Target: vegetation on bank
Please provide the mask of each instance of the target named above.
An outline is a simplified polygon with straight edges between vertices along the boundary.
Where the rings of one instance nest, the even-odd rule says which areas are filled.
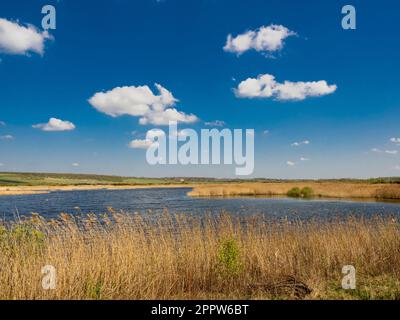
[[[109,175],[81,174],[61,173],[33,173],[11,172],[0,172],[0,186],[56,186],[79,185],[140,185],[163,184],[178,184],[176,183],[189,184],[224,183],[234,183],[238,184],[247,183],[285,183],[328,182],[376,184],[400,184],[400,177],[377,178],[361,180],[355,179],[319,180],[290,180],[268,179],[257,178],[255,179],[226,179],[191,177],[150,178],[140,177],[128,177]]]
[[[348,198],[364,198],[387,199],[400,199],[400,184],[391,183],[383,184],[358,183],[342,182],[336,181],[332,182],[316,181],[306,181],[302,182],[261,183],[247,183],[215,184],[201,185],[194,187],[192,191],[188,193],[190,196],[199,197],[221,197],[244,196],[279,196],[302,197]]]
[[[186,180],[170,178],[144,178],[126,177],[102,175],[80,174],[69,174],[47,173],[10,173],[0,173],[0,186],[48,186],[91,185],[139,185],[164,184],[187,183]]]
[[[159,216],[117,213],[110,209],[109,213],[101,216],[91,215],[80,218],[65,214],[56,220],[46,220],[37,215],[22,221],[4,224],[0,230],[0,299],[226,299],[400,299],[400,223],[394,218],[375,218],[367,219],[351,217],[344,221],[340,220],[322,223],[283,220],[267,221],[261,216],[235,216],[224,213],[217,216],[195,216],[164,213]],[[52,290],[43,290],[41,269],[46,265],[53,265],[56,271],[56,288]],[[343,265],[353,265],[356,270],[356,289],[341,289]]]

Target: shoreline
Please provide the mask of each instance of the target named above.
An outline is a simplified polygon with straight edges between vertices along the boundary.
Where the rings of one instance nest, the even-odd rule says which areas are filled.
[[[29,186],[25,185],[15,186],[0,186],[0,196],[46,194],[59,191],[67,191],[112,190],[147,189],[162,188],[191,188],[192,190],[188,192],[188,196],[195,198],[209,197],[213,198],[226,197],[241,197],[245,196],[258,197],[287,197],[287,193],[291,188],[296,187],[300,188],[307,187],[311,187],[313,191],[313,198],[318,199],[356,199],[360,200],[364,199],[387,200],[400,200],[400,184],[378,184],[335,182],[311,182],[249,183],[226,183],[222,184],[208,183],[164,183],[126,185],[110,184],[54,185],[41,185]]]
[[[0,186],[0,196],[22,195],[45,194],[58,191],[78,191],[99,190],[103,189],[108,190],[119,190],[142,189],[165,188],[192,188],[198,185],[193,184],[159,184],[137,185],[117,185],[105,184],[103,185],[82,185],[48,186]]]

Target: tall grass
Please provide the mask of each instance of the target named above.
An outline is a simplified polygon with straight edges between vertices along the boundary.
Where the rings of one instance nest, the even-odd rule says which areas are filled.
[[[80,219],[64,214],[57,220],[46,220],[36,215],[24,221],[4,224],[0,231],[0,299],[196,299],[211,298],[278,299],[295,298],[318,299],[400,298],[400,225],[397,220],[380,218],[366,219],[350,217],[346,221],[318,222],[269,221],[260,216],[237,217],[226,213],[216,216],[196,217],[165,212],[160,215],[145,215],[116,213],[112,211],[102,216],[91,215]],[[354,265],[357,273],[357,290],[341,290],[342,269],[343,265]],[[44,290],[41,285],[42,277],[41,270],[44,265],[53,265],[56,269],[56,289]]]

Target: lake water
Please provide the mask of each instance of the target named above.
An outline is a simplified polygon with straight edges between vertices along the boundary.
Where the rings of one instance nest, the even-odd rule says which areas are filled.
[[[324,219],[334,217],[352,215],[358,216],[387,215],[395,215],[400,216],[400,203],[370,202],[334,200],[307,200],[280,198],[253,198],[249,197],[233,198],[192,198],[187,196],[188,188],[175,188],[171,189],[161,188],[153,189],[107,190],[73,191],[53,192],[48,194],[0,196],[0,218],[5,220],[14,219],[17,213],[21,215],[30,215],[33,211],[47,218],[55,218],[62,212],[74,214],[91,213],[105,213],[109,207],[131,213],[137,212],[145,214],[148,210],[161,211],[166,208],[171,212],[195,214],[218,213],[225,211],[243,215],[250,214],[262,214],[272,217],[294,217],[303,219],[316,218]]]

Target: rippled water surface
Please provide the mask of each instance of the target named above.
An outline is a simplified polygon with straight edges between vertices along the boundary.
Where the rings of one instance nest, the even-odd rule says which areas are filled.
[[[160,211],[165,208],[172,212],[197,214],[212,213],[219,213],[224,210],[238,214],[263,214],[273,217],[297,217],[306,219],[311,218],[323,218],[350,215],[360,215],[369,216],[377,214],[384,215],[400,215],[400,203],[391,203],[333,200],[304,200],[280,198],[191,198],[186,195],[190,189],[184,188],[177,188],[171,189],[158,188],[152,189],[71,191],[55,192],[47,194],[4,196],[0,196],[0,219],[12,219],[17,215],[29,215],[33,212],[39,213],[45,217],[57,217],[61,211],[72,214],[89,213],[105,213],[109,207],[131,213],[137,212],[144,213],[149,210]]]

